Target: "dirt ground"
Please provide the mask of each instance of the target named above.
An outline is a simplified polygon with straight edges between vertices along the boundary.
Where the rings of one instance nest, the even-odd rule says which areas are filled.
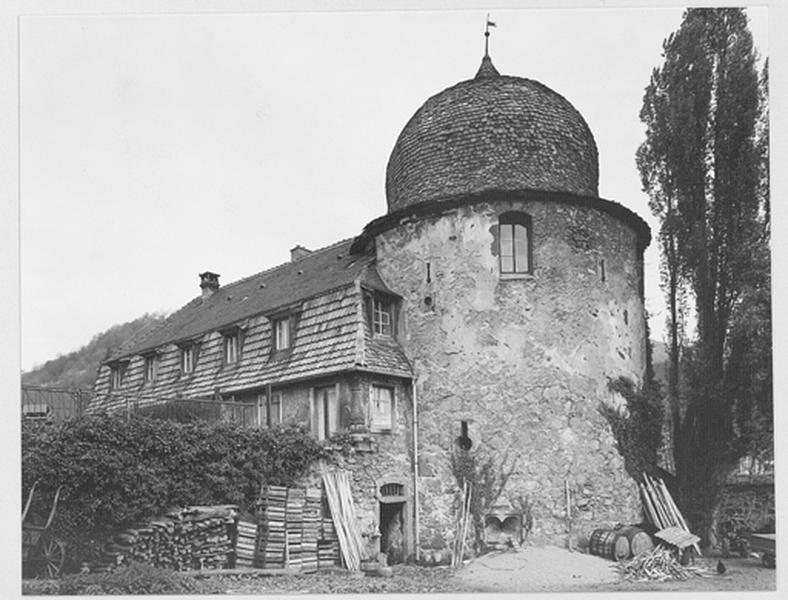
[[[581,553],[572,553],[558,548],[546,547],[486,555],[470,562],[458,570],[441,567],[394,566],[394,577],[384,578],[339,572],[308,575],[249,578],[243,577],[226,581],[229,594],[291,593],[314,594],[340,593],[347,594],[386,593],[460,593],[489,592],[502,593],[565,592],[728,591],[774,591],[776,587],[776,570],[762,567],[759,559],[724,558],[726,573],[720,576],[716,571],[718,556],[698,559],[695,566],[703,571],[703,576],[694,576],[685,581],[645,582],[623,582],[612,561]]]

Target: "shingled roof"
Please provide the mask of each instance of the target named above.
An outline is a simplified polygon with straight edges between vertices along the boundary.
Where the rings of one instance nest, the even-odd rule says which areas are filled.
[[[414,204],[454,195],[478,193],[488,190],[540,190],[598,196],[598,153],[592,133],[580,113],[562,96],[539,82],[523,78],[500,75],[486,56],[475,78],[461,82],[428,99],[404,127],[391,154],[387,169],[386,189],[389,213]]]
[[[221,287],[208,298],[197,297],[171,315],[161,324],[133,338],[105,362],[109,362],[155,349],[165,344],[187,340],[204,333],[221,329],[253,316],[272,313],[302,301],[352,284],[359,278],[366,287],[392,294],[374,269],[374,254],[350,254],[351,238],[312,252],[301,259],[283,264]]]

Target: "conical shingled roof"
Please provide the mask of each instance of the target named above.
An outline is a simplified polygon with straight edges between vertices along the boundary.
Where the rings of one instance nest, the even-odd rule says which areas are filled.
[[[387,168],[386,189],[389,212],[443,197],[477,193],[489,190],[540,190],[565,192],[594,197],[598,196],[598,153],[592,133],[582,116],[565,98],[536,80],[500,75],[486,55],[474,79],[461,82],[428,99],[404,127],[391,154]]]

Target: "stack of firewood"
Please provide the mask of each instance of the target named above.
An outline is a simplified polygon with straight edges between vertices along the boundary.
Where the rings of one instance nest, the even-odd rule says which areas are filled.
[[[131,561],[143,562],[154,566],[179,570],[204,569],[219,569],[227,567],[233,550],[230,536],[237,513],[237,506],[226,505],[208,507],[196,506],[173,510],[161,517],[123,531],[115,535],[109,544],[105,553],[108,561],[116,565]]]

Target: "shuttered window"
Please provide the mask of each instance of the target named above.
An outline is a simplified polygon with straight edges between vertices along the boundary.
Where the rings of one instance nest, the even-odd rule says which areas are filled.
[[[370,427],[372,431],[392,431],[394,407],[394,388],[373,385],[371,390],[369,411],[370,417]]]

